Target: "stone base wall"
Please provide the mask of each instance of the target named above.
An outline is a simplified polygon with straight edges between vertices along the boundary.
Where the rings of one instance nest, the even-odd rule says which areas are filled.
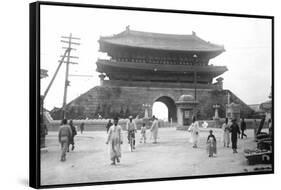
[[[149,109],[149,116],[151,116],[153,103],[158,99],[162,97],[167,97],[175,102],[176,102],[182,94],[195,96],[195,90],[190,88],[169,88],[147,87],[131,87],[109,86],[96,86],[72,101],[67,106],[67,119],[90,119],[97,118],[99,114],[104,118],[111,118],[115,116],[118,116],[122,118],[127,118],[130,114],[134,117],[138,116],[140,118],[144,117],[144,110],[143,104],[148,104],[152,106]],[[227,102],[227,93],[230,92],[232,101],[241,105],[241,117],[249,117],[249,115],[253,114],[253,110],[236,96],[228,90],[200,89],[196,89],[196,98],[199,103],[198,108],[198,119],[210,120],[214,115],[213,104],[220,104],[219,113],[219,117],[225,117],[225,109]],[[51,112],[51,116],[55,119],[61,119],[61,109],[55,112]]]

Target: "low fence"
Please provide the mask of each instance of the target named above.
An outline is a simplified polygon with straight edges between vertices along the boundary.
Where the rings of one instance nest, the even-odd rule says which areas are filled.
[[[106,130],[106,126],[109,120],[110,119],[97,119],[95,120],[72,120],[74,125],[78,129],[80,130],[80,127],[81,123],[84,123],[84,130],[87,131],[104,131]],[[57,120],[50,121],[47,125],[49,131],[57,131],[60,125],[61,125],[61,121]],[[159,127],[162,128],[172,127],[176,127],[177,124],[176,123],[172,123],[166,122],[162,120],[159,120]],[[120,119],[118,123],[119,123],[123,130],[126,130],[126,124],[128,121],[128,119]],[[137,129],[140,129],[143,124],[144,123],[143,119],[134,119],[135,124],[136,122]],[[152,121],[147,121],[149,122],[145,122],[146,123],[146,127],[149,128],[151,127]]]
[[[106,126],[110,119],[92,119],[94,120],[88,119],[90,120],[71,120],[73,121],[73,125],[77,127],[79,130],[79,126],[83,123],[84,123],[84,130],[89,131],[99,131],[106,130]],[[57,131],[60,125],[61,125],[61,121],[57,120],[54,120],[48,123],[48,130],[53,131]],[[124,129],[128,120],[126,119],[120,119],[119,121],[119,125]],[[138,128],[140,128],[141,124],[141,121],[139,120],[135,120],[135,124],[136,123]],[[114,121],[112,120],[111,120],[112,122]]]
[[[78,130],[79,128],[79,127],[83,122],[84,124],[84,130],[89,131],[104,131],[106,130],[106,126],[109,121],[110,120],[113,122],[113,119],[90,119],[76,120],[75,119],[71,121],[73,121],[73,125],[77,127]],[[45,111],[44,116],[44,120],[46,121],[47,125],[49,131],[57,131],[59,127],[61,124],[61,120],[53,120],[49,113]],[[133,120],[136,124],[138,129],[140,129],[143,124],[144,123],[145,123],[147,128],[150,128],[152,121],[148,119],[137,118]],[[174,127],[177,125],[174,123],[170,123],[159,119],[159,127]],[[124,131],[126,128],[126,124],[128,121],[128,119],[124,119],[120,118],[118,123],[123,129]]]
[[[110,119],[88,119],[86,120],[72,120],[75,127],[76,126],[79,130],[79,126],[83,123],[84,123],[84,130],[89,131],[104,131],[106,130],[106,126],[108,122]],[[59,127],[61,124],[61,120],[53,120],[49,114],[45,114],[45,119],[49,131],[57,131]],[[175,127],[180,130],[187,130],[189,126],[182,126],[176,123],[171,123],[166,121],[160,120],[159,121],[159,127],[162,128]],[[140,129],[144,122],[145,124],[146,122],[146,128],[150,128],[152,121],[147,119],[146,120],[142,119],[133,119],[136,124],[138,129]],[[221,128],[222,125],[224,121],[224,119],[220,119],[218,125],[215,124],[217,123],[213,120],[205,120],[208,124],[208,128]],[[254,119],[245,119],[247,129],[251,129],[255,128]],[[128,119],[119,119],[119,125],[125,130]],[[200,119],[199,124],[201,128],[204,121]],[[258,126],[259,126],[261,119],[256,119],[257,125]],[[266,121],[264,127],[266,129],[268,125]],[[111,121],[113,122],[112,118]]]
[[[202,127],[203,122],[206,121],[208,124],[207,128],[221,128],[223,124],[225,121],[225,119],[221,119],[217,122],[219,123],[217,125],[215,120],[201,120],[197,122],[199,122],[199,126]],[[244,120],[246,123],[246,129],[253,129],[259,126],[261,121],[261,119],[246,119]],[[186,130],[190,127],[188,126],[182,126],[178,125],[177,128],[177,129],[182,130]],[[267,120],[264,124],[264,128],[268,128],[268,123]],[[256,126],[254,121],[254,120],[256,120]],[[240,125],[240,122],[237,123]]]

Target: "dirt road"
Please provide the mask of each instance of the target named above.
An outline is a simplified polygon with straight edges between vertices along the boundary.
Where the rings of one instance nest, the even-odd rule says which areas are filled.
[[[148,142],[140,145],[139,140],[140,132],[137,133],[137,143],[135,152],[130,152],[125,133],[123,134],[124,142],[122,149],[122,154],[121,163],[115,166],[110,165],[108,148],[105,143],[106,139],[106,132],[102,131],[86,132],[75,137],[76,145],[76,149],[67,154],[66,162],[60,162],[60,146],[58,142],[56,132],[50,132],[46,140],[48,152],[41,154],[41,177],[42,185],[93,182],[123,180],[133,179],[174,177],[200,175],[216,174],[235,173],[245,172],[245,169],[251,170],[254,166],[248,166],[246,160],[243,155],[244,148],[255,148],[255,144],[253,141],[253,130],[246,131],[249,139],[239,140],[238,145],[238,154],[233,154],[231,148],[223,148],[221,140],[221,133],[220,129],[213,129],[218,142],[218,155],[213,158],[209,158],[206,151],[206,139],[209,129],[200,132],[200,139],[199,148],[194,149],[189,141],[190,133],[183,131],[179,131],[174,128],[161,128],[159,131],[159,144],[152,144],[149,138],[150,134],[148,133]]]

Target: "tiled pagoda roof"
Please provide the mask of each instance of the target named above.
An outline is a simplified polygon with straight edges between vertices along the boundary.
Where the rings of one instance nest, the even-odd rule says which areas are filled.
[[[194,32],[190,35],[186,35],[166,34],[158,33],[144,32],[131,30],[127,28],[126,30],[118,34],[112,36],[106,37],[101,37],[99,41],[101,43],[105,43],[111,45],[123,46],[140,48],[155,49],[160,50],[183,51],[188,51],[209,52],[221,52],[225,51],[224,46],[214,44],[206,41],[198,37]]]

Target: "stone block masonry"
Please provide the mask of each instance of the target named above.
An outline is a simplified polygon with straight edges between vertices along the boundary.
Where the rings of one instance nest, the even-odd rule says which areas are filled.
[[[150,87],[103,86],[96,86],[67,104],[67,118],[72,119],[81,119],[90,118],[88,119],[97,118],[99,114],[104,118],[111,118],[117,115],[122,118],[125,118],[131,115],[135,117],[137,116],[141,118],[144,117],[144,110],[143,104],[147,104],[151,105],[149,109],[149,117],[152,114],[152,105],[156,101],[160,101],[167,105],[169,111],[174,111],[175,105],[173,105],[179,98],[183,94],[195,96],[195,89],[187,88],[172,88]],[[225,117],[225,109],[227,102],[227,97],[228,91],[231,95],[231,101],[240,104],[241,108],[241,115],[244,117],[249,117],[249,115],[253,114],[253,110],[235,95],[228,90],[200,89],[196,89],[196,98],[199,103],[198,114],[198,119],[211,119],[214,115],[213,104],[220,104],[219,113],[219,117]],[[59,119],[60,109],[55,112],[51,112],[52,117],[55,119]],[[170,116],[174,119],[176,113],[172,113]],[[170,100],[168,101],[162,101],[164,100]]]

